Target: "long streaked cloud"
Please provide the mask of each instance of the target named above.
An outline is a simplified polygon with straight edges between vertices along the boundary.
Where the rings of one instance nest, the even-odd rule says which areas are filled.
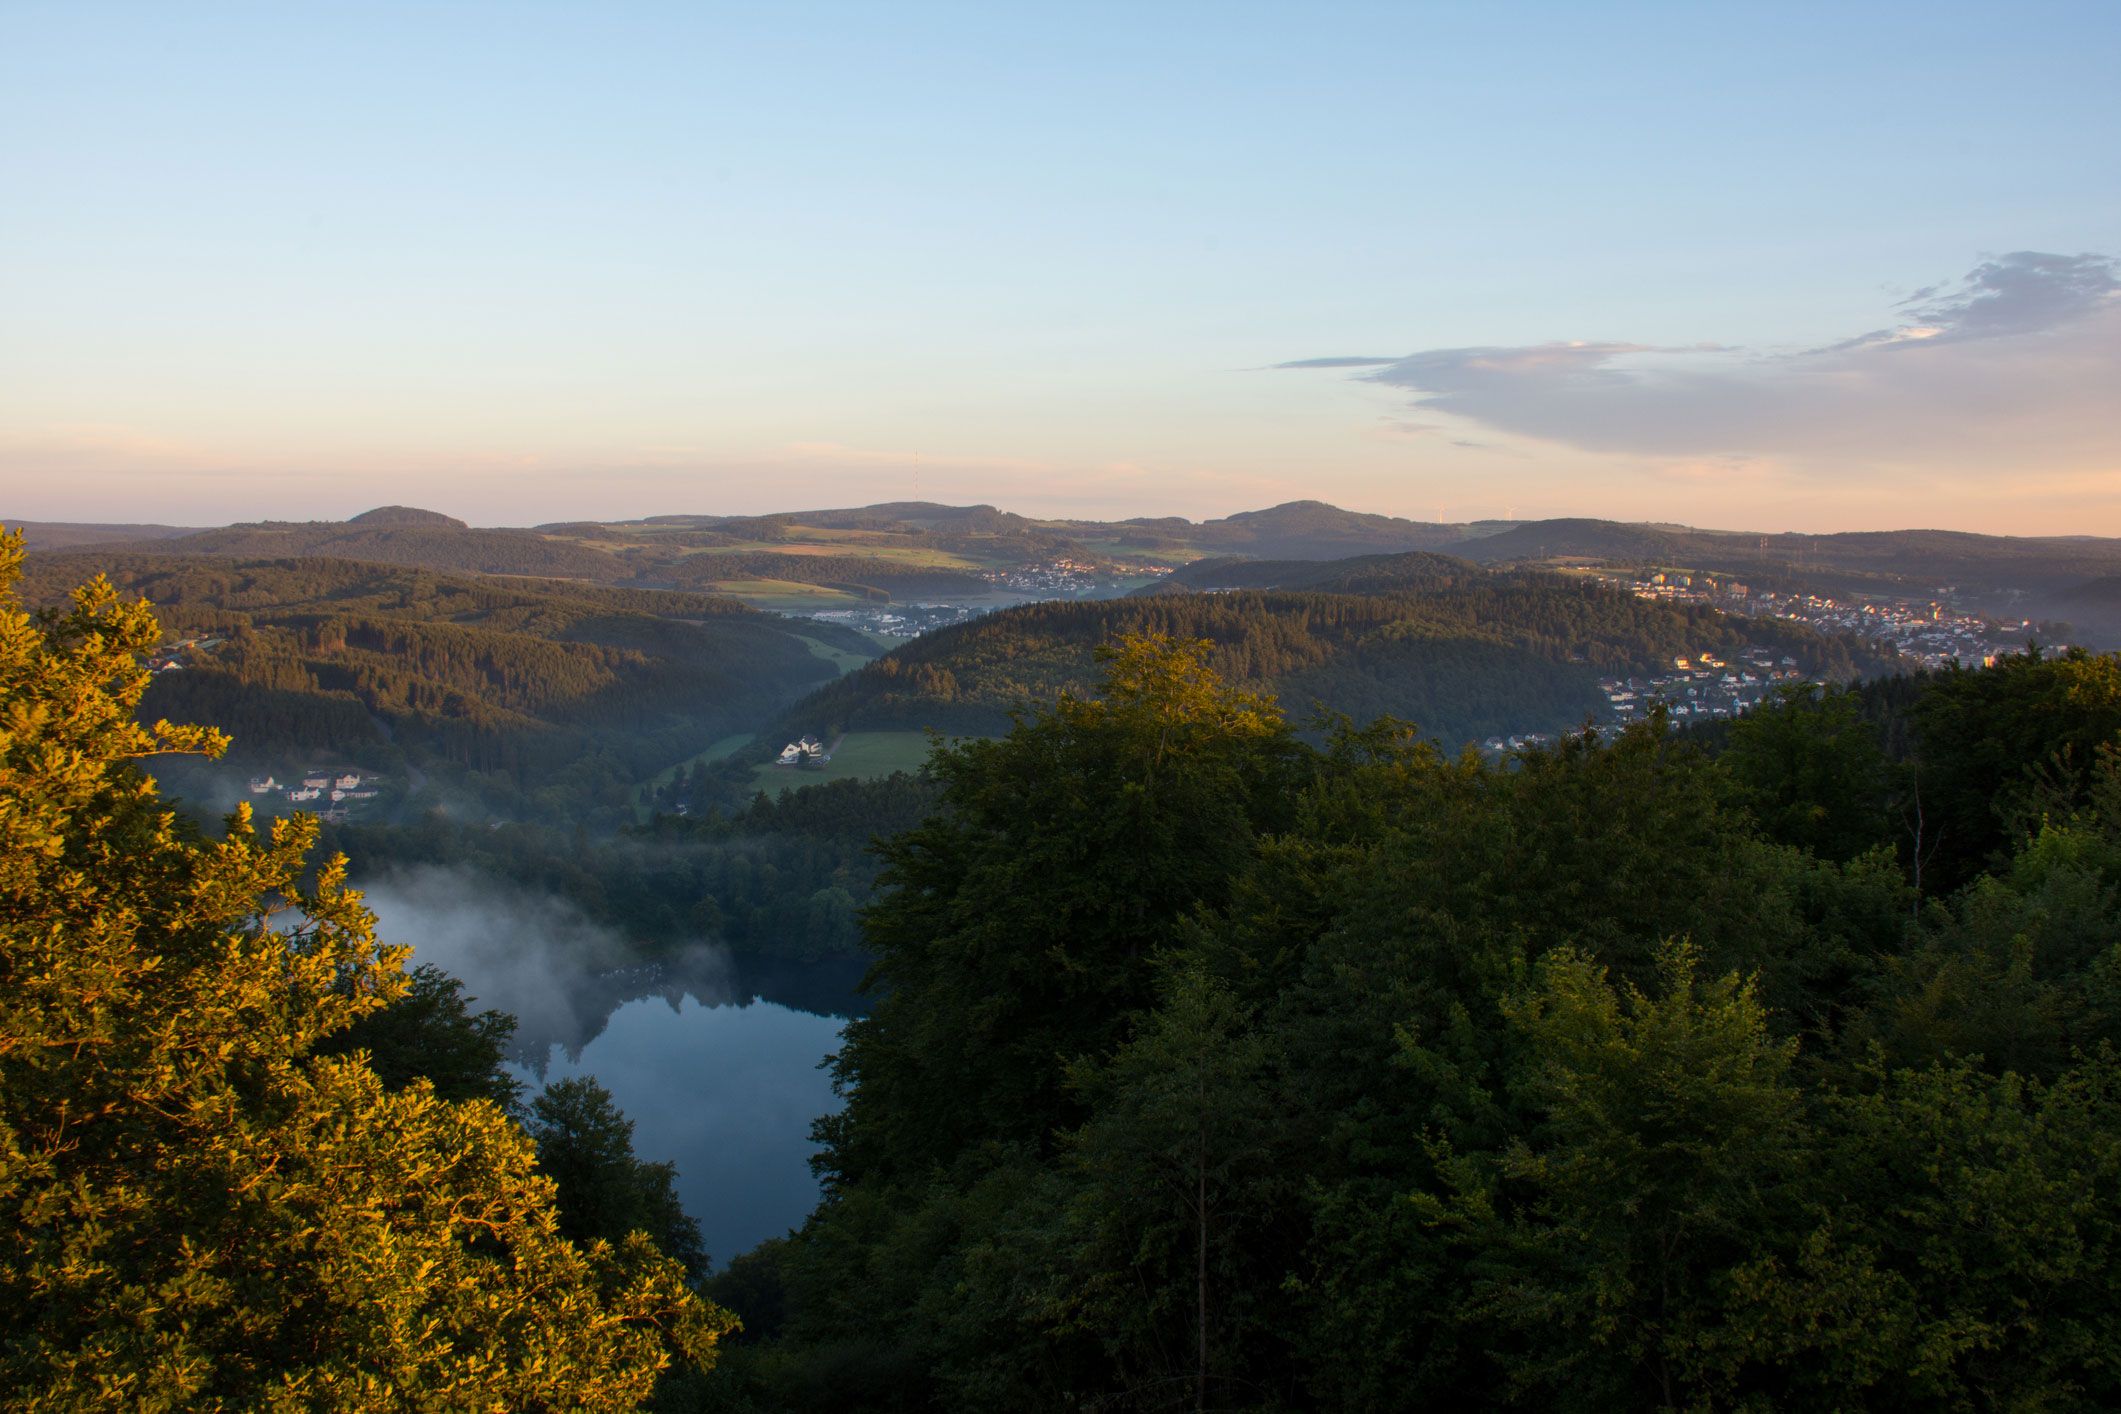
[[[1359,369],[1358,378],[1407,393],[1420,412],[1448,414],[1493,430],[1599,452],[1664,457],[1772,457],[1828,463],[1856,458],[1895,462],[1995,460],[1997,471],[2104,457],[2121,460],[2121,420],[2113,413],[2114,389],[2121,386],[2121,264],[2108,256],[2016,252],[1987,260],[1951,286],[1921,289],[1895,306],[1900,322],[1820,347],[1796,351],[1766,351],[1716,344],[1674,347],[1619,341],[1568,341],[1533,345],[1436,348],[1387,359],[1351,356],[1300,359],[1275,367]]]
[[[1397,358],[1390,356],[1355,356],[1332,356],[1295,360],[1273,365],[1281,369],[1339,369],[1388,365],[1398,362]]]

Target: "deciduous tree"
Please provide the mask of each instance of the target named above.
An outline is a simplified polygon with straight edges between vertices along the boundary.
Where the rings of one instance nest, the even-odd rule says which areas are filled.
[[[320,1056],[318,1045],[404,993],[404,947],[383,947],[337,859],[300,887],[315,821],[297,816],[261,840],[240,811],[219,840],[192,838],[132,763],[153,751],[218,751],[218,733],[133,721],[160,632],[151,611],[98,580],[79,590],[66,611],[33,618],[15,600],[20,538],[0,539],[0,1330],[0,1395],[14,1408],[373,1410],[380,1407],[622,1409],[639,1403],[671,1360],[707,1361],[729,1319],[691,1294],[679,1266],[641,1237],[576,1246],[558,1231],[551,1181],[535,1171],[529,1138],[491,1101],[446,1102],[425,1082],[388,1090],[360,1056]]]

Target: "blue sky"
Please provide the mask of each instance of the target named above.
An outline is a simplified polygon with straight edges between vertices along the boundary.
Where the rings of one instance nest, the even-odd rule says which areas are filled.
[[[1060,515],[1219,514],[1301,496],[1416,517],[1587,514],[1780,528],[1904,525],[2121,534],[2121,84],[2121,5],[962,4],[49,5],[0,8],[0,516],[193,522],[334,516],[405,500],[490,523],[858,503],[912,494]]]

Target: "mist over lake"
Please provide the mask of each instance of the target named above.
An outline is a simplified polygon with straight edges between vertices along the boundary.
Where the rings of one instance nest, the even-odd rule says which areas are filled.
[[[526,1102],[547,1084],[587,1076],[604,1086],[634,1126],[634,1151],[645,1161],[675,1163],[679,1198],[696,1221],[716,1265],[803,1222],[819,1193],[809,1166],[811,1122],[839,1105],[820,1062],[837,1047],[845,1018],[859,1010],[860,963],[745,964],[720,947],[693,943],[666,957],[643,958],[628,941],[561,899],[500,885],[469,871],[427,868],[391,873],[365,890],[384,938],[414,946],[413,965],[433,964],[464,981],[474,1009],[495,1008],[518,1018],[509,1071],[524,1083]]]

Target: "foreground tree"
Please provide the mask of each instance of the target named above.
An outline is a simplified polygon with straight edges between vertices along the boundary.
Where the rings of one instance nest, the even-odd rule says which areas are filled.
[[[1875,726],[1862,717],[1858,695],[1847,687],[1805,683],[1781,688],[1756,710],[1732,722],[1722,761],[1734,778],[1740,799],[1772,839],[1841,863],[1857,857],[1891,836],[1892,773]]]
[[[708,1263],[697,1222],[684,1212],[675,1190],[676,1169],[672,1163],[639,1160],[632,1147],[633,1123],[619,1111],[610,1093],[591,1076],[551,1083],[530,1105],[529,1130],[537,1151],[539,1168],[556,1182],[560,1231],[572,1240],[586,1243],[600,1238],[616,1242],[635,1232],[647,1232],[661,1252],[681,1262],[693,1276],[704,1276]]]
[[[456,1101],[483,1097],[508,1110],[517,1106],[521,1086],[506,1070],[507,1045],[517,1026],[514,1016],[490,1009],[473,1012],[463,992],[463,983],[430,963],[408,973],[407,988],[395,1003],[365,1016],[350,1027],[323,1040],[318,1054],[366,1053],[369,1066],[389,1089],[398,1089],[418,1079],[429,1082],[440,1099]]]
[[[1220,904],[1252,858],[1259,835],[1285,821],[1305,755],[1273,701],[1228,687],[1206,664],[1211,645],[1146,634],[1104,649],[1104,696],[1092,700],[1066,696],[1001,740],[971,741],[938,750],[927,767],[941,783],[942,809],[924,824],[882,846],[889,892],[864,915],[865,938],[878,957],[869,985],[881,994],[870,1016],[851,1022],[834,1074],[850,1100],[844,1112],[819,1123],[829,1182],[918,1180],[984,1146],[1028,1144],[1044,1149],[1085,1116],[1065,1074],[1070,1059],[1107,1054],[1125,1039],[1131,1017],[1155,1003],[1155,956],[1193,909]]]
[[[757,1321],[758,1339],[702,1383],[727,1409],[1527,1409],[2121,1409],[2121,726],[2104,725],[2121,659],[2020,660],[1873,694],[1799,693],[1737,728],[1720,761],[1655,717],[1609,739],[1588,731],[1498,764],[1426,750],[1398,723],[1293,741],[1268,706],[1216,682],[1196,644],[1122,643],[1105,699],[1039,713],[1003,740],[937,754],[942,812],[889,846],[888,891],[864,919],[886,992],[837,1060],[850,1105],[823,1128],[828,1197],[801,1232],[761,1249],[715,1289]],[[1967,838],[1968,781],[1993,782],[1963,886],[1911,876]],[[1920,848],[1897,852],[1900,801],[1921,812]],[[1875,722],[1926,724],[1912,759]]]
[[[138,661],[161,637],[152,613],[98,580],[76,593],[70,611],[35,619],[19,607],[20,538],[0,538],[0,1330],[0,1389],[10,1407],[369,1409],[394,1406],[619,1409],[637,1405],[670,1362],[707,1362],[730,1319],[689,1292],[681,1268],[640,1235],[579,1247],[564,1238],[528,1138],[491,1100],[445,1101],[423,1080],[388,1090],[360,1055],[318,1055],[319,1044],[405,993],[404,948],[383,947],[336,859],[307,891],[298,886],[315,821],[284,820],[262,841],[241,811],[218,842],[191,838],[130,762],[157,751],[217,752],[226,741],[210,729],[136,726],[132,715],[148,680]]]

